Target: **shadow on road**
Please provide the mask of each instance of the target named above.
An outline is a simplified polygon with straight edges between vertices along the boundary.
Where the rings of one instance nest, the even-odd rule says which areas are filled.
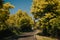
[[[26,36],[16,36],[15,39],[22,38],[30,37],[34,35],[28,35]]]

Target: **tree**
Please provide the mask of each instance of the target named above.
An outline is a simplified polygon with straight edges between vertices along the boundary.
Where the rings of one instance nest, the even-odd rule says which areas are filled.
[[[5,21],[9,18],[9,13],[10,15],[9,11],[9,7],[11,7],[7,5],[7,7],[6,8],[8,7],[8,11],[7,9],[6,10],[4,4],[3,7],[5,8],[0,9],[0,24],[3,24],[2,26],[6,25]],[[3,26],[2,28],[4,28]],[[0,26],[1,26],[2,25],[0,25]]]
[[[15,33],[19,33],[19,32],[23,31],[32,30],[32,28],[34,24],[34,23],[31,17],[30,16],[29,17],[27,13],[20,10],[19,10],[15,13],[17,14],[10,15],[9,19],[7,21],[9,28],[12,28]],[[27,30],[25,30],[25,29],[26,29]]]
[[[16,12],[16,17],[14,18],[17,18],[16,23],[22,30],[23,26],[24,28],[28,27],[28,28],[33,26],[34,23],[32,19],[26,12],[22,12],[21,10],[18,10],[17,14]],[[25,26],[24,27],[24,25],[25,25]],[[31,26],[28,26],[29,25]]]
[[[7,27],[6,21],[9,17],[9,13],[10,15],[9,10],[7,10],[3,8],[1,8],[0,11],[0,33],[1,33],[5,30],[6,30],[8,26]],[[4,5],[3,6],[4,8]],[[8,5],[7,4],[7,6],[8,6]]]
[[[3,4],[3,9],[8,10],[12,8],[14,8],[14,7],[11,3],[7,2],[8,3]]]
[[[0,8],[3,8],[3,5],[4,1],[2,0],[0,0]]]
[[[60,1],[59,0],[33,0],[32,9],[31,9],[31,13],[33,14],[35,19],[40,19],[38,22],[41,22],[39,24],[40,27],[42,27],[43,30],[43,33],[44,35],[50,35],[53,34],[53,33],[51,33],[53,31],[54,33],[55,29],[57,29],[57,27],[60,27],[60,26],[56,26],[56,28],[55,28],[55,26],[54,26],[54,31],[52,29],[53,26],[50,23],[49,21],[53,19],[56,21],[56,19],[53,18],[58,18],[60,16]],[[56,23],[58,24],[58,22],[55,22]],[[53,22],[54,22],[54,21]]]
[[[11,9],[12,7],[11,5],[9,5],[9,3],[7,3],[7,4],[5,3],[5,4],[2,4],[4,6],[0,9],[0,39],[1,37],[4,37],[5,34],[4,33],[6,33],[7,35],[6,36],[9,35],[7,34],[9,32],[9,29],[8,28],[9,26],[7,26],[6,21],[9,18],[10,12],[9,9]],[[8,8],[6,9],[6,8]],[[8,5],[7,5],[8,4]],[[7,31],[8,30],[8,31]]]

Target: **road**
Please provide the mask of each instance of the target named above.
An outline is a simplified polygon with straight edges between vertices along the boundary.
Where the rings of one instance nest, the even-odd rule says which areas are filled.
[[[36,40],[35,33],[36,32],[26,32],[28,33],[24,33],[20,35],[15,39],[17,40]]]
[[[35,30],[34,32],[22,33],[24,34],[20,35],[22,37],[17,39],[19,40],[36,40],[35,34]]]
[[[29,36],[29,37],[18,38],[18,40],[35,40],[37,39],[33,36]]]
[[[14,37],[10,37],[6,39],[6,40],[37,40],[35,35],[36,35],[36,31],[33,31],[33,32],[27,32]],[[5,39],[4,40],[5,40]]]

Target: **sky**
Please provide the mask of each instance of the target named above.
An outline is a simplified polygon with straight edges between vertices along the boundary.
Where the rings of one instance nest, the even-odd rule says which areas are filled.
[[[32,3],[32,0],[3,0],[6,2],[10,2],[13,6],[14,4],[15,8],[10,10],[11,14],[12,14],[16,13],[20,8],[22,11],[26,11],[29,15],[31,15],[30,11]]]

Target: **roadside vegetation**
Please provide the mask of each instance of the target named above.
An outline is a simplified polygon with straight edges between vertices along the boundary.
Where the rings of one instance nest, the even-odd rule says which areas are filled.
[[[1,6],[0,4],[0,38],[7,37],[13,35],[17,35],[23,32],[27,32],[32,31],[32,27],[34,26],[34,22],[30,16],[25,12],[23,12],[23,11],[19,9],[15,14],[11,14],[10,11],[10,9],[15,8],[15,6],[8,2],[6,3],[3,2],[5,1],[0,0],[1,4],[0,2]]]
[[[31,8],[31,13],[33,16],[33,20],[32,18],[32,17],[31,17],[25,12],[19,9],[18,10],[15,14],[11,14],[10,12],[10,8],[11,9],[15,8],[15,6],[8,2],[4,3],[4,1],[2,0],[0,0],[0,38],[9,37],[7,36],[15,35],[19,35],[24,32],[28,32],[38,29],[40,31],[42,31],[38,33],[37,38],[39,40],[58,40],[55,38],[60,38],[60,0],[33,0]],[[36,20],[37,20],[37,21],[36,22]],[[51,37],[52,37],[52,38],[51,39]]]
[[[60,36],[59,33],[60,35],[60,1],[58,0],[33,0],[31,11],[31,12],[33,15],[35,19],[35,20],[39,20],[36,22],[36,27],[40,29],[41,31],[42,29],[42,35],[47,36],[51,36],[56,37]]]

